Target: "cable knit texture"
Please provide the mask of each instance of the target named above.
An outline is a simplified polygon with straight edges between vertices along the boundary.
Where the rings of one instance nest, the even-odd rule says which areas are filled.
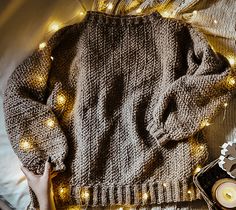
[[[61,172],[53,181],[56,204],[58,209],[64,209],[71,205],[101,206],[114,205],[133,205],[144,206],[150,204],[156,204],[196,200],[201,196],[192,184],[192,175],[197,165],[206,161],[208,155],[205,141],[189,138],[200,132],[202,120],[211,119],[216,113],[231,97],[231,91],[225,82],[230,72],[229,63],[220,55],[214,53],[201,33],[182,21],[164,18],[158,12],[137,16],[131,15],[123,16],[107,14],[100,12],[88,11],[82,22],[62,28],[51,37],[44,48],[36,50],[18,66],[8,80],[4,95],[4,107],[7,130],[13,149],[25,166],[36,173],[42,174],[46,157],[51,156],[55,171]],[[32,209],[39,207],[34,193],[30,190]]]

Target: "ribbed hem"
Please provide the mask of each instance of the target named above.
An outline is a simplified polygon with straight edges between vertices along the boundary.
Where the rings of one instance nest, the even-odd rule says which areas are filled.
[[[155,11],[151,13],[143,15],[120,15],[108,14],[103,12],[97,11],[87,11],[87,12],[83,20],[84,21],[94,22],[97,24],[102,24],[102,25],[106,24],[110,26],[113,25],[134,25],[142,23],[151,22],[153,22],[161,17],[162,17],[159,12]]]
[[[155,139],[156,139],[158,144],[161,146],[162,146],[167,143],[167,142],[171,140],[168,134],[165,130],[163,126],[162,127],[158,127],[155,121],[153,120],[151,120],[147,126],[146,128],[149,132],[154,138]]]
[[[201,199],[200,195],[199,190],[192,185],[191,186],[185,181],[174,180],[164,182],[160,181],[156,182],[149,182],[144,184],[124,185],[112,185],[106,186],[102,185],[84,186],[72,186],[68,187],[68,196],[66,197],[66,201],[62,199],[56,199],[56,206],[68,206],[72,205],[87,206],[95,207],[102,206],[117,206],[115,205],[124,206],[148,206],[157,204],[177,202],[187,201],[191,201]],[[84,191],[90,195],[85,199],[83,196]],[[55,197],[60,198],[59,193]]]

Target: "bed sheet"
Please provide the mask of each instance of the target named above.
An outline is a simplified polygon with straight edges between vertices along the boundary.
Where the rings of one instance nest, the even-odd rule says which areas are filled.
[[[10,204],[18,210],[23,210],[28,204],[30,200],[28,189],[27,181],[24,176],[20,169],[20,162],[17,157],[13,151],[7,136],[4,123],[4,118],[2,102],[2,98],[0,95],[0,161],[0,195],[4,197]]]

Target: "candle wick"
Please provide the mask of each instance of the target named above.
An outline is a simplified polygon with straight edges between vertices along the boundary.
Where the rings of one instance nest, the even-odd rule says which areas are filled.
[[[231,193],[228,193],[227,191],[226,196],[227,198],[231,199],[232,197]]]

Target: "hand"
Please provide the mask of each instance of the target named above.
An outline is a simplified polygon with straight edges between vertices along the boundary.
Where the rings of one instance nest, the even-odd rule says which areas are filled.
[[[49,161],[46,161],[43,175],[37,175],[30,171],[26,168],[22,166],[21,167],[22,172],[24,173],[27,179],[28,183],[28,184],[34,192],[38,200],[40,206],[40,210],[52,210],[56,209],[53,197],[53,192],[51,180],[56,174],[57,173],[51,173],[51,166],[50,162],[51,162],[50,156],[48,160]]]

